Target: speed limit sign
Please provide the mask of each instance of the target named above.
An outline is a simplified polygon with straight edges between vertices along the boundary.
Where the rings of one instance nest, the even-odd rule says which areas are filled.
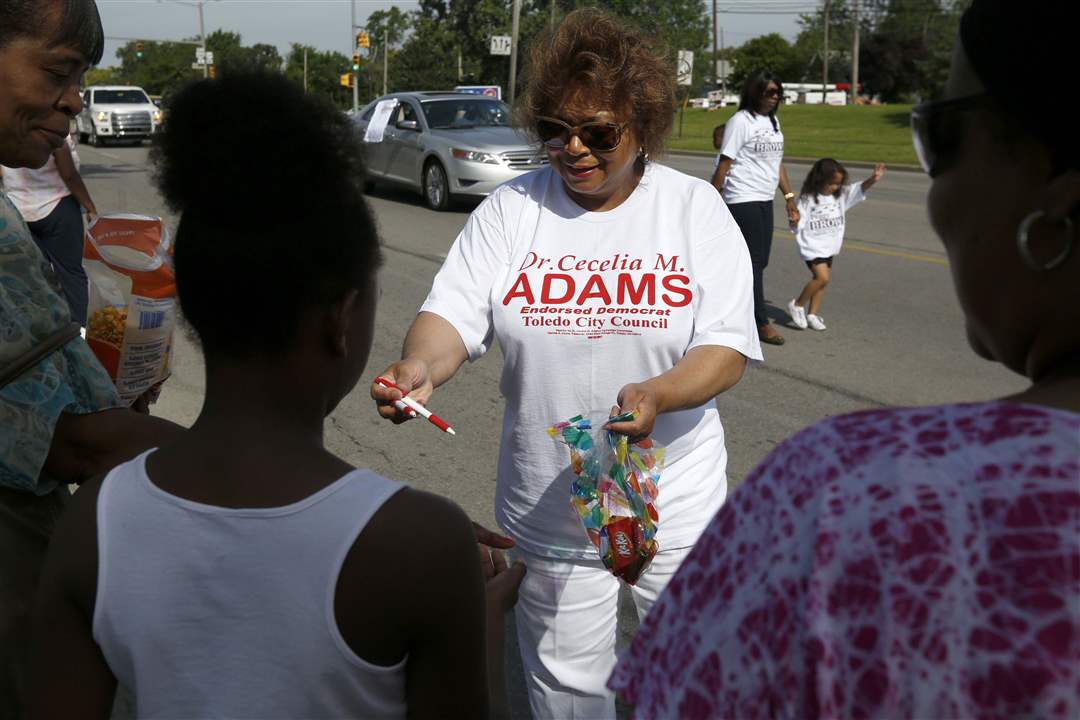
[[[511,54],[511,36],[492,36],[490,43],[490,55],[505,55],[507,56]]]

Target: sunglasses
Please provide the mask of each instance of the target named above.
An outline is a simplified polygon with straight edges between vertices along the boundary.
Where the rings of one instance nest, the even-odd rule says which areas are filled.
[[[913,108],[911,115],[911,125],[914,149],[921,166],[930,177],[936,177],[946,170],[954,160],[963,138],[964,130],[963,124],[956,121],[955,113],[986,107],[991,104],[991,96],[985,93],[981,93],[952,99],[925,102]]]
[[[618,124],[613,122],[595,121],[572,126],[556,118],[537,116],[536,132],[542,143],[548,147],[555,149],[560,149],[568,145],[573,136],[577,136],[583,144],[591,150],[602,152],[612,151],[618,147],[621,141],[623,132],[629,123]]]
[[[772,98],[781,97],[781,91],[775,88],[771,88],[763,92],[763,97],[768,98]]]

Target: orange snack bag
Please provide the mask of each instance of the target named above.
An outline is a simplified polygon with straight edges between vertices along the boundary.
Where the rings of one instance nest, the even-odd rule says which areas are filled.
[[[175,275],[172,266],[168,234],[160,218],[131,214],[99,215],[87,228],[84,246],[84,266],[89,279],[88,324],[86,330],[86,340],[115,383],[122,400],[128,404],[168,376],[177,308]]]

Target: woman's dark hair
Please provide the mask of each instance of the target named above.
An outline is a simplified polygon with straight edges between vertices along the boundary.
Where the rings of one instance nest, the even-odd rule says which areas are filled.
[[[1048,149],[1057,169],[1080,169],[1080,134],[1047,120],[1046,114],[1034,110],[1032,105],[1033,79],[1044,75],[1048,69],[1076,67],[1075,31],[1080,24],[1080,4],[1075,1],[1037,0],[1018,5],[1007,0],[974,0],[960,20],[960,41],[967,59],[1001,113],[1007,135],[1023,135],[1039,141]]]
[[[673,123],[676,107],[673,70],[662,49],[652,37],[627,25],[625,21],[608,12],[594,8],[582,8],[568,14],[554,31],[544,31],[532,43],[525,72],[526,87],[516,109],[517,121],[526,131],[535,132],[537,116],[557,114],[560,105],[570,93],[580,92],[598,106],[608,108],[620,114],[627,112],[635,135],[645,150],[654,157],[661,153]]]
[[[50,47],[64,46],[74,48],[82,54],[90,65],[95,65],[101,60],[104,49],[104,34],[99,14],[94,0],[0,0],[0,49],[20,37],[44,37]]]
[[[823,158],[814,163],[805,179],[800,192],[800,196],[813,198],[817,203],[817,195],[824,194],[822,190],[830,183],[837,172],[843,176],[839,188],[833,193],[833,197],[839,197],[848,178],[848,173],[845,167],[837,161],[831,158]]]
[[[755,71],[748,76],[744,83],[740,99],[739,110],[747,110],[753,115],[758,115],[761,102],[770,82],[775,83],[779,92],[779,101],[774,109],[768,115],[774,130],[777,130],[776,112],[783,100],[783,86],[778,77],[771,72],[763,69]]]
[[[304,310],[338,300],[349,288],[364,289],[373,279],[381,259],[376,228],[362,191],[364,173],[357,136],[349,119],[332,105],[309,94],[277,72],[226,70],[220,79],[194,82],[173,96],[163,129],[151,152],[159,188],[170,207],[181,213],[173,254],[182,311],[207,352],[236,357],[289,350]]]

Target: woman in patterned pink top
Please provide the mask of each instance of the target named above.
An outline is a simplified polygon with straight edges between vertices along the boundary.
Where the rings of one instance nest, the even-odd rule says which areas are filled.
[[[1080,717],[1080,252],[1074,250],[1080,213],[1080,144],[1077,133],[1031,108],[1030,80],[1073,62],[1070,34],[1080,22],[1076,3],[1030,0],[1019,14],[1007,0],[976,0],[962,20],[945,100],[922,104],[912,112],[916,149],[933,182],[928,201],[932,224],[944,242],[974,351],[1031,378],[1033,386],[1019,395],[994,402],[862,412],[826,420],[784,442],[758,467],[723,507],[648,616],[608,683],[642,718]]]

